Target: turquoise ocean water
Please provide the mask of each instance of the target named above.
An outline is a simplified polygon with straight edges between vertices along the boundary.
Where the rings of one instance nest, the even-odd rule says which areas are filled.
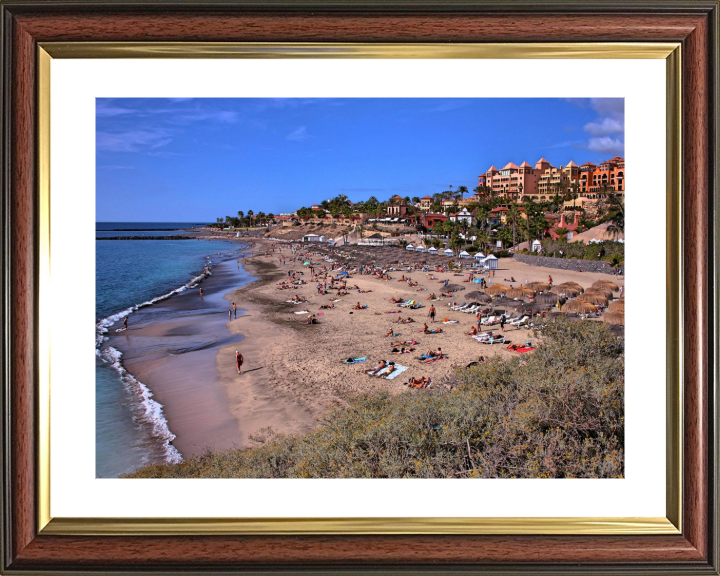
[[[152,302],[193,287],[201,279],[206,263],[211,262],[220,249],[225,253],[241,251],[242,245],[228,241],[160,240],[106,240],[96,242],[96,476],[101,477],[116,477],[148,464],[172,461],[178,456],[166,438],[170,433],[158,407],[152,400],[150,392],[135,380],[131,386],[132,376],[124,372],[118,352],[107,345],[103,334],[122,326],[122,319],[139,307],[152,306]],[[196,223],[96,223],[97,236],[146,235],[156,236],[183,233],[175,230],[201,226]],[[129,231],[119,229],[143,229]]]

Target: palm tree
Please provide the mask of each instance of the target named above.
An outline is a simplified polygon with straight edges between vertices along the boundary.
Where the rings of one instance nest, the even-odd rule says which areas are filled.
[[[462,186],[462,185],[458,187],[457,192],[460,196],[461,200],[462,199],[464,198],[464,194],[468,193],[468,189],[466,186]]]
[[[490,234],[486,230],[482,230],[477,233],[477,241],[479,245],[483,250],[484,253],[487,249],[487,245],[490,240]]]
[[[513,234],[512,238],[513,242],[513,248],[516,244],[516,227],[517,219],[520,213],[515,203],[512,203],[507,213],[506,218],[512,220],[512,226]]]
[[[238,211],[238,217],[242,220],[244,216],[244,212],[242,211]]]
[[[455,230],[451,235],[449,242],[449,247],[452,249],[456,256],[460,252],[459,248],[462,248],[463,242],[456,230]]]
[[[553,188],[555,189],[555,203],[558,207],[559,205],[558,203],[559,195],[563,190],[564,186],[562,179],[559,180],[559,181],[553,184]]]
[[[364,238],[363,237],[363,233],[365,229],[365,227],[361,224],[359,225],[358,225],[357,229],[360,235],[360,239]]]
[[[566,239],[566,236],[569,231],[567,228],[561,227],[557,227],[552,230],[559,236],[559,239]]]
[[[575,202],[579,195],[580,186],[577,182],[573,182],[570,187],[571,189],[571,194],[573,201],[573,207],[575,210],[576,204]]]
[[[250,226],[252,226],[253,221],[253,217],[254,213],[252,210],[248,210],[247,214],[250,221]]]
[[[479,206],[475,216],[480,228],[485,229],[489,215],[489,211],[486,206]]]

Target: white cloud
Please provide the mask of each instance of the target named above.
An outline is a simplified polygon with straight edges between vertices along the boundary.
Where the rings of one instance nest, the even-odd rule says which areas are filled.
[[[616,118],[606,117],[598,122],[591,122],[584,125],[584,130],[594,136],[604,136],[616,134],[624,134],[624,123]]]
[[[96,116],[101,117],[112,117],[122,115],[135,113],[136,111],[132,109],[125,108],[114,106],[106,106],[99,103],[96,107]]]
[[[597,111],[600,116],[609,116],[615,118],[624,118],[624,98],[590,98],[590,106]]]
[[[305,126],[301,126],[286,136],[286,140],[297,141],[304,141],[310,137]]]
[[[609,136],[604,136],[602,137],[592,137],[584,147],[592,151],[612,155],[612,156],[624,154],[624,142],[617,138],[613,138]]]
[[[132,130],[120,133],[98,132],[96,137],[97,149],[115,152],[143,152],[156,149],[168,145],[172,140],[172,135],[169,131],[161,129],[153,130]]]

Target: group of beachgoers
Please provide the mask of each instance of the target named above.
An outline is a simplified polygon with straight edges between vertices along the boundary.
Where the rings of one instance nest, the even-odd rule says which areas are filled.
[[[425,300],[430,301],[426,320],[418,331],[424,335],[443,334],[443,328],[430,328],[428,323],[434,323],[438,317],[438,312],[433,302],[452,297],[451,288],[445,290],[451,280],[439,280],[435,273],[449,272],[444,266],[431,266],[422,263],[409,265],[353,264],[351,256],[345,263],[334,258],[347,256],[336,249],[315,250],[310,246],[299,244],[290,246],[291,256],[287,256],[279,249],[278,260],[282,265],[301,264],[302,270],[288,270],[286,279],[278,283],[278,289],[296,289],[306,284],[314,284],[319,296],[330,296],[330,302],[319,306],[319,310],[335,310],[340,297],[349,295],[353,290],[359,294],[373,292],[349,281],[356,276],[368,277],[383,281],[394,280],[393,275],[402,274],[396,280],[420,291],[430,291]],[[495,313],[490,306],[478,309],[473,307],[474,321],[466,335],[475,338],[481,343],[504,343],[502,349],[518,354],[535,350],[530,340],[520,344],[506,342],[504,334],[511,319],[506,313]],[[400,340],[393,326],[415,323],[415,319],[409,316],[403,316],[394,321],[384,336],[391,339],[388,355],[416,354],[420,342],[415,339]],[[393,379],[408,368],[389,360],[381,360],[377,365],[361,372],[371,377]],[[439,348],[429,349],[417,358],[418,362],[427,365],[446,359],[447,355]],[[410,388],[421,389],[432,387],[433,379],[429,374],[407,379],[403,384]],[[476,272],[454,274],[467,283],[477,283],[481,289],[489,286],[488,281]],[[399,297],[389,299],[392,304],[409,309],[423,307],[418,302]],[[422,285],[416,278],[422,279],[421,272],[426,280],[440,282],[443,290],[439,293]],[[466,368],[473,368],[488,363],[483,355],[478,360],[467,364]],[[357,301],[350,309],[350,313],[368,309],[367,305]],[[307,324],[317,324],[317,315],[307,311],[308,316],[302,320]],[[512,275],[502,281],[507,284],[523,286]],[[297,303],[309,301],[304,297],[296,296],[290,300]],[[487,277],[495,277],[495,271],[481,273]],[[448,324],[459,323],[444,317],[443,322]],[[547,284],[554,286],[552,276],[548,275]],[[493,326],[489,331],[483,332],[483,326]],[[353,360],[363,362],[368,360],[364,357]],[[238,373],[243,362],[240,354]],[[387,314],[403,312],[394,311]]]

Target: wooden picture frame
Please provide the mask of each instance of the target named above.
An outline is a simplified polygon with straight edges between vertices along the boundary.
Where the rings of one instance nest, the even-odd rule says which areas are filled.
[[[3,319],[2,554],[0,569],[5,573],[194,571],[231,572],[441,572],[464,571],[490,573],[682,573],[717,574],[720,566],[718,532],[717,265],[717,151],[718,1],[644,3],[553,2],[540,7],[523,3],[384,3],[200,2],[143,2],[135,0],[112,2],[30,2],[2,1],[2,229]],[[682,434],[676,456],[682,471],[675,486],[680,502],[679,532],[652,534],[525,534],[506,529],[494,534],[435,533],[393,534],[318,531],[197,534],[179,527],[175,534],[119,528],[112,534],[87,526],[64,532],[42,520],[48,481],[41,473],[45,433],[39,424],[42,408],[42,344],[39,327],[39,280],[43,273],[42,187],[47,127],[39,121],[45,103],[38,90],[44,44],[60,43],[69,54],[84,42],[107,43],[294,43],[417,44],[438,43],[627,43],[679,43],[679,79],[682,171],[669,176],[678,179],[682,206],[668,216],[678,220],[682,250],[676,254],[679,263],[682,325],[685,335],[677,363],[681,387]]]

